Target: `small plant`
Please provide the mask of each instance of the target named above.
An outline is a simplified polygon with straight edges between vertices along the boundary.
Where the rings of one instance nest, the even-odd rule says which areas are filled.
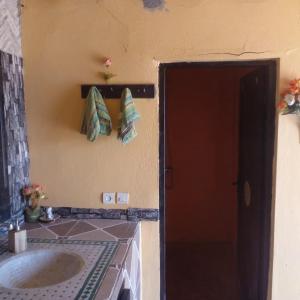
[[[41,185],[37,184],[32,184],[32,185],[24,187],[22,191],[23,194],[26,198],[27,202],[27,206],[25,209],[25,218],[27,222],[37,222],[39,218],[41,213],[41,209],[39,204],[40,200],[43,200],[48,198]]]

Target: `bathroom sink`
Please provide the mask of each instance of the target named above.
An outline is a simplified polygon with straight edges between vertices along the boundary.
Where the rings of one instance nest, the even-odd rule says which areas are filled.
[[[69,251],[41,249],[37,250],[28,251],[10,258],[0,264],[0,285],[7,288],[18,289],[41,288],[61,283],[71,278],[80,272],[84,266],[84,260],[79,255]]]

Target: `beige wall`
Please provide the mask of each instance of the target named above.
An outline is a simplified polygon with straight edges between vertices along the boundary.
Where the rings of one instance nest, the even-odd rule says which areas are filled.
[[[130,206],[141,207],[158,207],[158,101],[136,100],[137,107],[143,116],[137,127],[140,136],[130,145],[124,146],[117,141],[115,131],[112,137],[103,137],[93,144],[86,141],[79,131],[81,117],[84,101],[80,99],[80,83],[102,82],[99,75],[101,57],[107,55],[113,58],[112,71],[119,75],[113,82],[153,82],[158,84],[158,62],[256,59],[280,57],[280,86],[284,87],[287,80],[300,75],[300,18],[300,2],[296,0],[224,0],[220,1],[194,0],[168,0],[166,10],[145,11],[141,0],[24,0],[23,21],[23,46],[25,61],[26,108],[28,117],[29,137],[32,164],[31,169],[31,179],[45,184],[50,197],[48,203],[54,206],[100,207],[100,193],[104,191],[129,191],[131,195]],[[300,176],[300,162],[299,125],[294,117],[280,117],[278,135],[277,185],[276,192],[273,300],[296,299],[300,298],[300,261],[298,257],[300,249],[300,207],[298,183]],[[159,262],[158,223],[143,223],[143,257],[144,277],[143,290],[144,300],[157,300],[159,296]],[[107,101],[116,124],[118,102]]]

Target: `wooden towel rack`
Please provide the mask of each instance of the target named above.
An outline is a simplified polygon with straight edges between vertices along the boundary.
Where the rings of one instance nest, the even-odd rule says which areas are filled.
[[[86,98],[88,94],[91,87],[93,86],[97,87],[97,88],[103,97],[103,98],[112,99],[120,99],[122,92],[125,88],[129,88],[132,94],[133,98],[142,98],[153,99],[155,95],[155,88],[154,84],[106,84],[102,85],[84,84],[85,85],[81,85],[81,96],[82,98]]]

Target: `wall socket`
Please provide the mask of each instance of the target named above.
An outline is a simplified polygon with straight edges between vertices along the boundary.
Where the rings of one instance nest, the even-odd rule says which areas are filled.
[[[129,202],[129,193],[118,192],[117,195],[117,204],[128,204]]]
[[[113,192],[103,192],[102,197],[103,204],[115,204],[115,194],[117,193]]]

